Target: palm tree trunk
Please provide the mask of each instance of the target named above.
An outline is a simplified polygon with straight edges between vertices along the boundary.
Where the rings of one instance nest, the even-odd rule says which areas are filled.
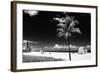
[[[29,45],[27,41],[26,46],[27,50],[29,50]]]
[[[71,62],[71,54],[70,43],[70,37],[68,37],[68,41],[67,39],[68,43],[69,49],[69,59]]]

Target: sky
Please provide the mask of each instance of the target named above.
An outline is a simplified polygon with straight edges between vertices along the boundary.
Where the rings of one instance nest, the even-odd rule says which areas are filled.
[[[63,37],[58,37],[57,34],[58,32],[56,31],[58,27],[57,26],[58,22],[53,19],[55,17],[63,17],[64,15],[64,13],[68,14],[70,16],[74,16],[76,20],[77,19],[79,21],[79,25],[76,26],[79,27],[82,33],[81,35],[76,33],[77,34],[73,33],[72,32],[72,36],[70,38],[70,43],[73,45],[79,46],[83,46],[90,45],[91,39],[91,14],[89,13],[77,13],[73,12],[75,13],[70,12],[61,12],[45,11],[41,11],[27,10],[23,10],[23,40],[29,40],[35,42],[39,42],[39,45],[42,46],[54,46],[55,44],[59,44],[63,45],[67,44],[65,38]]]

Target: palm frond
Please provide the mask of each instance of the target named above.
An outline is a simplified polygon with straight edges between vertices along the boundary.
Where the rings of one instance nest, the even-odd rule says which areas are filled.
[[[62,28],[57,28],[57,31],[62,32],[64,32],[64,29]]]
[[[78,24],[80,23],[76,20],[75,20],[71,22],[68,29],[73,28]]]
[[[72,21],[76,18],[74,16],[70,16],[72,20]]]
[[[61,18],[60,17],[59,22],[65,22],[65,18]]]
[[[73,32],[75,32],[81,34],[81,32],[79,28],[74,28],[70,31]]]
[[[60,27],[62,28],[65,28],[65,24],[61,23],[60,23],[56,25]]]
[[[66,16],[65,20],[66,19],[65,23],[66,21],[66,24],[70,23],[72,20],[70,16]]]
[[[58,21],[61,22],[65,22],[65,19],[64,18],[60,18],[56,17],[58,18],[53,18],[53,19]]]
[[[64,34],[63,32],[59,32],[57,35],[59,36],[57,37],[61,37],[65,35]]]
[[[68,28],[69,30],[74,27],[75,27],[75,23],[76,22],[72,21],[69,26]]]
[[[78,20],[74,20],[75,24],[79,24],[79,21]]]

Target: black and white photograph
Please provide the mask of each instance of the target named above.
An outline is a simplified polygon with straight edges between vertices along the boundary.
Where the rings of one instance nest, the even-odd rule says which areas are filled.
[[[12,53],[11,60],[12,70],[15,71],[43,70],[53,69],[74,68],[89,67],[93,67],[97,66],[97,7],[95,6],[76,5],[64,4],[41,3],[29,2],[13,2],[12,5],[12,42],[11,55]]]
[[[28,10],[23,10],[23,62],[37,62],[54,61],[70,61],[87,60],[91,60],[91,14],[89,13],[82,13],[62,12],[46,11]]]

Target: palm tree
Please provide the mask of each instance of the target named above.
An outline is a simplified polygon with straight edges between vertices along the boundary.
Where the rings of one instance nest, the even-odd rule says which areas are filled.
[[[58,37],[60,37],[64,36],[65,40],[68,42],[69,50],[69,60],[71,60],[71,56],[70,43],[70,37],[73,35],[70,33],[80,33],[81,35],[81,32],[79,28],[75,27],[78,23],[79,24],[78,20],[75,20],[75,17],[66,15],[65,17],[59,18],[53,18],[58,21],[59,21],[59,24],[56,25],[60,28],[57,28],[58,34],[57,33]]]

